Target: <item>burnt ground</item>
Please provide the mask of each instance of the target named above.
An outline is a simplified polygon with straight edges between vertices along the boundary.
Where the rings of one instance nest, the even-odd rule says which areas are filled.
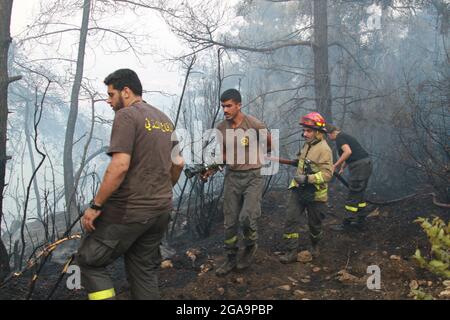
[[[430,250],[425,234],[414,221],[418,217],[431,217],[435,215],[447,221],[450,217],[449,210],[434,206],[430,197],[422,196],[385,206],[371,207],[372,216],[368,218],[366,230],[340,233],[330,230],[330,225],[337,223],[343,213],[340,208],[345,198],[344,189],[333,187],[331,194],[329,213],[324,221],[324,238],[322,242],[320,257],[310,262],[304,263],[300,262],[284,265],[278,262],[278,255],[283,250],[282,232],[287,191],[273,191],[265,196],[260,224],[259,247],[254,264],[247,270],[239,272],[233,272],[224,277],[217,277],[213,269],[223,261],[222,250],[223,233],[222,218],[218,216],[209,237],[201,240],[179,239],[174,244],[177,253],[172,260],[173,267],[160,270],[160,284],[162,298],[166,300],[177,300],[181,299],[194,300],[203,299],[226,300],[236,299],[240,300],[255,299],[269,300],[276,299],[289,300],[298,299],[412,299],[410,292],[410,282],[416,280],[422,290],[437,299],[445,288],[442,279],[427,271],[418,267],[411,257],[418,247],[425,253]],[[32,299],[45,299],[57,278],[62,266],[48,262],[39,278]],[[28,290],[30,275],[13,280],[0,290],[0,299],[24,299]],[[128,299],[129,295],[122,262],[118,261],[110,269],[120,299]],[[367,269],[371,265],[378,265],[381,270],[381,290],[371,291],[366,287]],[[85,299],[85,291],[70,291],[65,288],[65,278],[52,298],[57,299]],[[302,229],[300,243],[302,251],[309,246],[308,229]],[[338,273],[343,269],[352,276],[339,280]],[[193,262],[185,253],[189,250],[196,252],[196,258]]]

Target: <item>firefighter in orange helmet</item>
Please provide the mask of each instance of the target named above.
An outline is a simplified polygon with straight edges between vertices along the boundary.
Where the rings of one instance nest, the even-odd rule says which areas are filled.
[[[318,244],[322,236],[322,221],[325,215],[327,208],[326,203],[328,199],[328,187],[327,183],[331,180],[333,164],[332,152],[325,139],[326,135],[326,123],[324,118],[317,112],[313,112],[301,117],[299,124],[303,127],[303,136],[306,141],[298,156],[298,165],[296,173],[289,187],[290,191],[284,228],[284,239],[286,246],[286,253],[280,257],[280,262],[285,263],[291,263],[297,261],[298,244],[300,236],[299,231],[300,215],[306,211],[308,216],[309,234],[311,242],[311,252],[315,258],[319,253]]]

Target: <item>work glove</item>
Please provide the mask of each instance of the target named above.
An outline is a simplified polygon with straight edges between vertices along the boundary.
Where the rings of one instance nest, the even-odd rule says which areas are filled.
[[[308,179],[307,175],[299,174],[301,175],[298,175],[294,176],[294,180],[299,184],[302,185],[308,183]]]

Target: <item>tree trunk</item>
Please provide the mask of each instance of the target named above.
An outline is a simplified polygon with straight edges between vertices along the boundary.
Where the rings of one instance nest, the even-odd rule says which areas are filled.
[[[74,178],[73,151],[74,134],[78,113],[78,100],[83,76],[85,53],[86,43],[88,31],[91,4],[91,0],[84,0],[83,14],[82,23],[80,31],[80,37],[75,77],[72,89],[71,96],[70,110],[67,125],[65,138],[63,162],[64,170],[64,179],[65,191],[66,209],[68,213],[68,224],[71,224],[71,219],[77,212],[75,183]]]
[[[316,107],[318,111],[327,121],[332,122],[332,112],[331,108],[332,102],[329,71],[328,64],[328,30],[327,7],[327,0],[314,0],[313,3],[314,27],[314,43],[313,47],[314,55],[314,67],[315,89],[315,93]]]
[[[30,131],[31,117],[31,110],[30,102],[26,100],[26,107],[24,123],[26,142],[30,158],[31,171],[35,173],[36,167],[34,156],[32,137],[32,133]],[[36,201],[36,210],[38,218],[43,222],[40,194],[37,179],[37,175],[33,180],[33,188],[35,193]],[[31,127],[34,128],[34,121]]]
[[[1,227],[3,212],[3,193],[5,185],[6,164],[7,160],[6,150],[7,138],[8,97],[7,99],[9,81],[8,68],[8,52],[11,41],[10,30],[10,25],[13,0],[2,0],[0,3],[0,283],[9,274],[10,270],[8,253],[1,238]]]

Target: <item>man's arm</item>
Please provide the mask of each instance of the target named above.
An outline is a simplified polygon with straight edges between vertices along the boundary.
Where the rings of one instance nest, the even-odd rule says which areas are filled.
[[[340,174],[342,175],[344,172],[344,170],[347,166],[347,162],[344,162],[341,167],[339,173]]]
[[[122,183],[130,166],[131,155],[124,153],[113,153],[111,161],[106,171],[102,182],[98,192],[94,199],[94,203],[97,205],[102,206],[112,194],[113,192],[117,190]],[[95,230],[94,222],[100,215],[102,211],[89,208],[84,213],[81,221],[84,229],[88,232],[91,232]]]
[[[181,155],[179,155],[173,160],[172,165],[170,171],[171,177],[171,181],[173,186],[175,186],[178,181],[183,170],[185,164],[184,160]]]
[[[103,205],[112,194],[113,192],[117,190],[122,183],[128,171],[130,165],[131,159],[131,155],[124,153],[115,153],[112,155],[112,159],[106,171],[101,185],[97,194],[94,199],[95,203],[99,205]]]
[[[341,148],[343,152],[343,153],[339,159],[334,165],[333,167],[334,171],[350,157],[352,153],[352,151],[349,145],[348,144],[344,144]]]

